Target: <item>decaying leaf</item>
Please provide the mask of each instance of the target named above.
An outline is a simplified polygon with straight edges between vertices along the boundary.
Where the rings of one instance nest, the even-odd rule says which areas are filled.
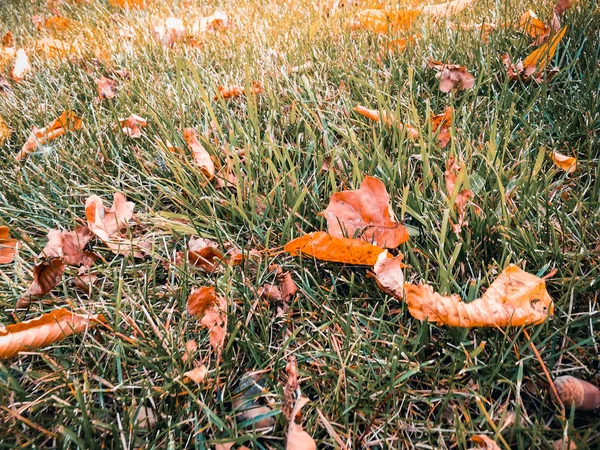
[[[188,146],[192,153],[195,164],[206,177],[209,180],[213,178],[215,173],[215,165],[209,154],[199,141],[197,132],[192,128],[186,128],[184,131],[184,138]]]
[[[261,287],[258,292],[259,296],[275,301],[282,301],[286,302],[294,295],[295,295],[298,289],[289,272],[284,270],[278,265],[271,265],[268,269],[275,270],[278,282],[278,286],[273,284],[266,284]]]
[[[497,443],[489,437],[485,435],[474,435],[471,437],[471,441],[476,444],[481,448],[487,450],[501,450]]]
[[[161,42],[163,45],[171,47],[176,43],[184,40],[186,33],[186,27],[181,19],[171,17],[166,19],[163,23],[154,26],[154,34],[157,40]]]
[[[45,261],[35,266],[33,270],[33,281],[31,285],[23,295],[17,302],[16,307],[18,309],[24,309],[28,307],[32,300],[42,297],[47,294],[59,284],[65,269],[65,265],[61,258],[54,258],[49,261]]]
[[[561,169],[569,173],[573,173],[577,168],[577,158],[564,155],[556,151],[552,151],[551,158],[555,165]]]
[[[187,382],[192,381],[199,384],[203,382],[206,377],[208,373],[208,368],[204,365],[202,365],[184,373],[184,383]]]
[[[440,91],[447,93],[454,89],[465,90],[473,88],[475,84],[475,77],[467,71],[466,67],[454,64],[446,64],[429,59],[428,66],[438,71],[436,75],[440,80]]]
[[[211,345],[219,354],[223,347],[227,328],[226,301],[224,297],[216,294],[214,287],[205,287],[193,289],[188,298],[187,303],[187,309],[189,314],[200,318],[200,323],[205,327],[209,329],[209,338]]]
[[[496,327],[519,326],[541,323],[554,312],[553,302],[545,287],[545,280],[524,271],[517,266],[511,264],[504,270],[481,297],[469,303],[463,303],[458,295],[444,296],[434,292],[432,287],[428,285],[419,285],[405,284],[405,300],[412,315],[419,320],[427,320],[431,322],[453,326],[470,328],[475,327]]]
[[[135,114],[131,114],[128,118],[119,120],[120,125],[124,134],[132,138],[140,138],[142,134],[141,128],[147,126],[147,121],[143,118]]]
[[[441,114],[431,116],[432,127],[433,133],[438,133],[438,142],[441,148],[446,147],[449,142],[451,138],[450,129],[452,125],[454,109],[450,106],[445,108],[444,112]]]
[[[103,76],[103,77],[95,80],[97,87],[98,93],[100,100],[105,99],[111,99],[115,97],[117,93],[117,87],[115,81]]]
[[[18,245],[18,240],[9,238],[9,228],[6,226],[0,226],[0,264],[8,264],[13,262],[17,251]]]
[[[468,221],[466,217],[467,212],[466,207],[469,202],[474,198],[474,192],[468,189],[464,189],[456,193],[454,204],[458,212],[458,222],[452,226],[455,234],[459,235],[462,229],[462,227],[468,225]],[[450,199],[454,195],[455,185],[461,170],[461,166],[456,161],[455,157],[450,157],[447,161],[444,175],[447,195]]]
[[[260,398],[265,390],[263,386],[264,381],[260,374],[255,372],[246,372],[241,376],[237,387],[234,392],[235,395],[232,401],[233,410],[236,412],[236,421],[239,426],[242,422],[246,423],[245,427],[258,430],[262,430],[273,427],[275,420],[273,416],[273,409],[260,403]]]
[[[54,139],[63,135],[68,131],[74,131],[82,129],[82,121],[73,111],[64,111],[59,118],[55,119],[45,127],[40,129],[34,126],[30,135],[20,151],[16,156],[16,160],[20,161],[23,157],[32,152],[36,149],[38,145],[42,145]]]
[[[14,67],[11,73],[12,79],[16,82],[21,82],[25,77],[31,70],[31,66],[29,62],[29,59],[24,49],[17,49]]]
[[[56,310],[33,319],[4,327],[0,327],[0,359],[9,358],[21,352],[37,349],[60,341],[73,334],[80,333],[97,324],[107,322],[102,315],[80,315],[63,308]]]
[[[11,130],[1,115],[0,118],[0,147],[4,145],[6,141],[10,138],[11,134]]]
[[[188,243],[187,261],[190,266],[199,268],[209,273],[214,272],[224,258],[224,252],[219,248],[219,244],[208,239],[192,237]],[[182,259],[183,253],[178,253],[178,259]],[[177,265],[181,265],[179,262]]]
[[[48,231],[48,242],[42,251],[41,256],[47,258],[62,258],[65,264],[77,266],[81,265],[92,266],[95,255],[90,252],[85,252],[83,249],[91,238],[91,234],[89,228],[85,226],[78,226],[74,231],[62,231],[55,229]]]
[[[379,254],[385,250],[380,247],[373,245],[361,239],[352,239],[335,237],[325,232],[314,232],[293,240],[286,244],[284,250],[294,256],[302,254],[313,257],[320,260],[358,265],[362,265],[373,266],[376,262]]]
[[[404,295],[404,274],[403,270],[405,266],[402,262],[403,258],[403,254],[399,254],[395,257],[389,257],[388,251],[383,251],[379,256],[373,270],[377,284],[385,292],[399,299],[402,299]]]
[[[326,210],[321,213],[327,220],[329,234],[337,238],[350,237],[358,237],[379,247],[395,248],[408,240],[409,236],[405,226],[397,222],[390,203],[389,195],[383,182],[375,177],[366,176],[359,189],[354,191],[345,191],[334,193]]]
[[[310,401],[301,395],[298,378],[296,357],[292,355],[288,357],[288,362],[286,366],[286,372],[288,376],[287,382],[284,391],[284,400],[282,406],[282,410],[288,422],[288,429],[286,439],[286,450],[316,450],[316,444],[312,437],[305,431],[303,430],[301,412],[302,407]]]

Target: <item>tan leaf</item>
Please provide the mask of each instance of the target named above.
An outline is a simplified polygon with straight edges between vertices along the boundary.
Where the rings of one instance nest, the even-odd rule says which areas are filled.
[[[196,340],[193,339],[188,341],[185,344],[185,351],[183,355],[182,356],[182,360],[184,363],[191,359],[194,355],[198,348],[198,344],[197,344]]]
[[[388,252],[384,251],[379,256],[373,270],[378,285],[382,290],[395,297],[401,300],[404,296],[404,274],[403,270],[405,266],[402,262],[404,255],[400,253],[395,257],[389,257]]]
[[[497,443],[487,436],[485,435],[474,435],[470,438],[472,442],[478,444],[480,448],[482,448],[486,450],[501,450]]]
[[[383,117],[383,121],[386,125],[390,126],[395,120],[394,116],[384,111],[380,114],[378,110],[374,109],[370,109],[363,106],[358,105],[354,107],[354,111],[365,117],[378,123]]]
[[[577,168],[577,158],[564,155],[556,151],[552,151],[551,158],[555,165],[561,169],[569,173],[573,173]]]
[[[196,238],[192,237],[188,243],[188,264],[210,273],[214,272],[224,258],[224,254],[219,247],[218,243],[204,238]]]
[[[9,238],[9,228],[6,226],[0,226],[0,264],[8,264],[13,262],[17,251],[19,240]]]
[[[45,127],[40,129],[34,126],[30,135],[20,151],[16,156],[16,160],[20,161],[23,157],[32,152],[36,149],[38,145],[42,145],[50,141],[63,135],[68,131],[76,131],[82,129],[82,121],[73,111],[64,111],[59,118],[55,119]]]
[[[208,373],[208,368],[204,365],[199,366],[191,370],[184,373],[184,378],[183,382],[186,383],[190,381],[197,383],[202,383],[206,377]]]
[[[445,148],[451,139],[450,128],[452,124],[454,110],[452,106],[450,106],[445,108],[444,112],[441,114],[431,116],[432,128],[434,133],[438,133],[438,142],[441,148]]]
[[[286,367],[287,381],[284,390],[284,398],[282,404],[282,411],[288,422],[288,429],[286,439],[286,450],[316,450],[316,443],[308,433],[304,431],[301,422],[302,418],[301,409],[309,400],[305,397],[298,395],[300,388],[298,378],[297,362],[295,356],[289,355]]]
[[[438,61],[435,61],[430,59],[428,63],[429,67],[437,70],[438,72],[436,76],[440,79],[440,91],[447,93],[454,89],[465,90],[473,88],[475,84],[475,77],[467,71],[466,67],[454,64],[444,64]]]
[[[55,229],[49,231],[48,236],[49,241],[42,251],[41,257],[52,258],[62,258],[65,264],[78,266],[81,265],[92,266],[95,255],[90,252],[85,252],[83,249],[90,239],[91,235],[89,228],[85,226],[78,226],[74,231],[62,231]]]
[[[534,39],[538,40],[550,34],[550,28],[539,19],[535,13],[535,12],[530,9],[523,13],[520,19],[519,24],[520,28],[527,34]]]
[[[11,73],[12,79],[16,82],[21,82],[25,77],[31,70],[31,66],[29,62],[29,59],[24,49],[18,49],[16,53],[16,57],[14,67]]]
[[[192,128],[186,128],[184,131],[184,138],[193,155],[194,163],[206,177],[209,180],[213,178],[215,173],[215,165],[206,149],[203,147],[199,141],[197,132]]]
[[[47,294],[59,284],[65,269],[65,266],[61,258],[54,258],[49,261],[44,261],[34,266],[33,273],[33,280],[31,285],[19,300],[17,301],[16,306],[17,309],[23,309],[27,308],[33,299],[40,298]]]
[[[126,230],[130,221],[133,217],[134,206],[134,202],[127,202],[126,198],[121,192],[115,192],[114,197],[113,204],[110,209],[105,207],[101,198],[94,194],[86,200],[85,211],[89,229],[95,235],[105,242],[116,236],[122,231]]]
[[[10,138],[11,134],[11,130],[1,115],[0,118],[0,147],[4,145],[6,141]]]
[[[428,285],[419,285],[405,284],[406,302],[410,312],[417,319],[453,326],[470,328],[475,327],[496,327],[519,326],[542,323],[547,317],[553,314],[554,308],[552,300],[545,288],[545,280],[529,274],[511,263],[490,286],[481,298],[469,303],[463,303],[458,295],[444,296],[434,292],[432,287]]]
[[[23,351],[28,351],[46,346],[62,340],[71,335],[82,332],[98,323],[107,322],[102,315],[82,315],[71,312],[66,309],[58,309],[34,319],[0,328],[0,358],[9,358]]]
[[[95,80],[97,86],[98,94],[100,99],[111,99],[115,97],[117,93],[117,89],[116,82],[106,77],[102,77]]]
[[[391,208],[390,199],[385,186],[381,180],[367,175],[363,181],[359,189],[354,191],[345,191],[334,193],[326,210],[321,213],[327,220],[329,235],[341,238],[347,236],[352,238],[359,237],[379,247],[395,248],[408,240],[409,236],[405,226],[398,223]]]
[[[187,310],[190,315],[199,316],[201,325],[209,329],[209,339],[212,347],[219,353],[223,349],[227,326],[227,318],[226,311],[227,307],[225,298],[216,294],[214,287],[202,287],[193,289],[188,298],[187,305]]]
[[[332,236],[325,232],[314,232],[293,240],[285,245],[284,250],[294,256],[301,254],[314,257],[320,260],[351,264],[372,266],[376,263],[378,255],[385,250],[360,239],[356,239],[340,238]]]
[[[141,128],[146,127],[147,123],[145,119],[135,114],[131,114],[128,118],[120,120],[120,125],[124,134],[132,138],[140,138],[142,134]]]

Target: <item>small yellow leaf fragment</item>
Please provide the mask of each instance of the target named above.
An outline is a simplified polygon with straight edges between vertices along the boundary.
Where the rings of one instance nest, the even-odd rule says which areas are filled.
[[[183,381],[186,382],[192,381],[196,383],[202,383],[206,377],[208,370],[204,364],[200,366],[195,368],[191,370],[184,373],[184,377],[185,377]]]

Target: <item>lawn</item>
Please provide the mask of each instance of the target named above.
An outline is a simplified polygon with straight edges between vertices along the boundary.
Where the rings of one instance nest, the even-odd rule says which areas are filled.
[[[510,79],[501,57],[507,52],[515,63],[537,48],[518,21],[531,8],[544,23],[552,14],[554,1],[479,0],[448,19],[419,14],[410,28],[379,33],[350,26],[370,2],[287,0],[148,0],[145,9],[122,8],[104,0],[2,0],[0,7],[0,35],[12,32],[16,48],[25,48],[32,68],[20,82],[11,80],[12,60],[0,57],[0,116],[12,132],[0,148],[0,222],[20,244],[14,261],[0,265],[0,324],[6,326],[62,308],[84,314],[102,314],[106,321],[62,341],[0,360],[0,448],[228,448],[285,449],[287,423],[282,411],[288,356],[296,356],[301,391],[310,401],[302,410],[302,424],[320,448],[470,449],[473,435],[487,435],[502,449],[551,449],[562,438],[575,442],[578,449],[600,449],[599,412],[580,412],[555,400],[547,376],[573,375],[600,386],[599,330],[600,232],[600,10],[595,0],[576,0],[560,19],[567,30],[548,66],[560,69],[551,79]],[[407,228],[411,238],[397,249],[404,254],[406,281],[430,284],[438,292],[475,300],[510,262],[545,280],[556,310],[544,323],[522,327],[454,328],[415,319],[404,302],[379,289],[368,268],[289,255],[282,246],[307,233],[328,229],[322,213],[334,192],[357,189],[367,175],[383,180],[396,216]],[[86,200],[96,194],[109,207],[116,192],[136,205],[127,233],[147,246],[141,255],[115,253],[96,236],[85,247],[98,255],[90,270],[96,280],[82,290],[76,266],[67,266],[56,287],[21,310],[14,308],[30,285],[49,231],[86,225]],[[192,289],[212,285],[227,303],[226,333],[221,350],[214,350],[208,330],[186,308]],[[222,250],[235,247],[243,253],[241,265],[221,264],[213,271],[199,270],[184,256],[190,240],[200,238],[214,240]],[[44,127],[68,110],[82,119],[82,127],[41,144],[17,162],[16,158],[34,127]],[[459,215],[445,186],[446,163],[453,156],[460,166],[459,182],[473,193],[461,231],[453,232]],[[475,78],[474,88],[443,92],[429,59],[465,66]],[[211,179],[195,164],[184,137],[185,128],[194,128],[221,175]],[[266,298],[260,288],[280,280],[274,264],[289,272],[299,291],[285,302]],[[418,130],[413,140],[405,128],[367,119],[352,109],[358,105],[379,110]],[[449,144],[442,148],[430,116],[454,108]],[[188,31],[173,44],[153,30],[171,16],[182,20]],[[148,122],[136,139],[122,131],[119,120],[136,113]],[[221,10],[229,21],[206,31],[193,30],[194,23]],[[95,81],[102,76],[116,81],[116,97],[100,99]],[[578,159],[575,171],[565,171],[552,162],[553,151]],[[218,97],[218,86],[240,85],[248,94],[229,99]],[[208,372],[197,384],[183,374],[202,364]],[[418,1],[387,2],[387,9],[419,9]],[[68,42],[64,49],[42,48],[43,37]],[[59,15],[70,20],[66,28],[46,19]],[[242,411],[250,404],[262,406],[259,416]],[[388,43],[410,36],[405,50]]]

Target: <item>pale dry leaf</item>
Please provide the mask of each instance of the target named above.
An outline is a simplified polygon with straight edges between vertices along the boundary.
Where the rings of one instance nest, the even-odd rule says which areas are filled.
[[[107,322],[102,315],[82,315],[74,313],[66,309],[59,309],[30,320],[6,326],[0,329],[0,359],[9,358],[23,351],[29,351],[49,345],[62,340],[73,334],[80,333],[97,324]]]
[[[551,158],[555,165],[564,171],[571,173],[575,172],[577,168],[577,158],[564,155],[556,151],[552,151]]]
[[[106,242],[128,228],[129,221],[134,217],[134,203],[127,201],[125,196],[119,192],[115,192],[113,196],[113,205],[109,208],[105,207],[101,198],[96,195],[92,195],[86,200],[85,211],[88,224],[89,230],[103,241]]]
[[[31,70],[31,66],[29,62],[29,59],[24,49],[17,49],[14,67],[11,73],[12,79],[16,82],[21,82]]]
[[[59,118],[55,119],[45,127],[40,129],[34,126],[31,133],[22,148],[16,156],[16,160],[20,161],[23,157],[32,152],[40,145],[42,145],[67,133],[67,131],[76,131],[81,129],[83,125],[81,120],[73,111],[64,111]]]
[[[443,3],[434,5],[429,5],[422,7],[421,12],[424,14],[431,15],[440,18],[446,18],[459,13],[475,2],[477,0],[454,0],[447,2]]]
[[[95,80],[97,86],[98,94],[100,99],[111,99],[115,97],[117,93],[117,86],[115,81],[104,76]]]
[[[166,46],[171,47],[175,45],[175,43],[182,42],[186,35],[186,28],[182,20],[178,18],[171,17],[164,20],[164,22],[154,26],[154,34],[157,40]]]
[[[228,15],[224,12],[219,10],[209,16],[200,18],[198,21],[196,21],[192,27],[192,34],[196,35],[200,35],[204,34],[208,32],[224,31],[230,27],[230,21]]]
[[[487,436],[485,435],[474,435],[471,437],[471,441],[476,444],[478,444],[479,448],[487,450],[501,450],[497,443]]]
[[[135,114],[130,114],[130,116],[125,119],[120,119],[120,125],[124,134],[132,138],[140,138],[142,135],[142,128],[147,126],[147,121],[142,117]]]
[[[214,272],[220,265],[224,258],[224,254],[219,247],[219,244],[208,239],[192,237],[188,242],[187,263],[191,266],[199,268],[209,273]],[[181,265],[182,251],[177,255],[179,260],[177,265]]]
[[[199,384],[203,382],[206,377],[208,373],[208,368],[204,365],[202,365],[184,373],[184,378],[183,382],[185,383],[191,381]]]
[[[404,296],[404,274],[403,270],[405,266],[402,262],[403,258],[403,254],[399,254],[395,257],[390,257],[387,251],[383,251],[379,256],[377,261],[374,266],[373,270],[377,284],[382,290],[395,297],[401,300]]]
[[[420,11],[413,10],[403,11],[390,11],[382,9],[366,9],[361,11],[353,18],[349,24],[350,29],[355,30],[368,30],[379,34],[394,33],[409,30],[417,17],[420,15]]]
[[[184,131],[184,138],[193,156],[194,163],[209,181],[215,176],[215,165],[210,155],[200,142],[196,131],[192,128],[186,128]]]
[[[37,299],[46,295],[60,283],[65,269],[65,265],[61,258],[54,258],[49,261],[44,261],[34,266],[33,273],[33,282],[16,304],[16,309],[23,309],[27,308],[33,299]]]
[[[475,85],[475,77],[467,71],[466,67],[455,64],[446,64],[429,59],[428,66],[438,71],[436,75],[440,80],[440,84],[439,88],[441,92],[447,93],[455,89],[460,90],[465,90],[473,88]]]
[[[81,265],[92,266],[95,257],[93,253],[84,251],[83,249],[91,238],[91,232],[87,226],[78,226],[74,231],[62,231],[55,229],[48,231],[48,242],[42,251],[40,257],[51,258],[62,258],[65,264],[70,265]]]
[[[9,236],[9,228],[6,226],[0,226],[0,264],[8,264],[13,262],[18,248],[19,241],[15,239],[11,239]]]

